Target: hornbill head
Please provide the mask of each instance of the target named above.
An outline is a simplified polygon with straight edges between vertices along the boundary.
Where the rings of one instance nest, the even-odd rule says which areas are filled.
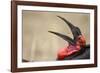
[[[73,39],[67,36],[57,32],[49,31],[48,32],[52,33],[60,37],[65,40],[70,44],[77,44],[81,46],[79,47],[84,47],[86,45],[86,41],[84,36],[82,35],[81,31],[78,27],[74,26],[74,25],[64,18],[60,16],[56,16],[65,22],[69,27],[72,33],[74,38]]]

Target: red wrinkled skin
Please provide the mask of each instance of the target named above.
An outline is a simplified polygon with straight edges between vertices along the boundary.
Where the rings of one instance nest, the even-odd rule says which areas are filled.
[[[69,56],[73,54],[74,53],[78,52],[81,48],[80,47],[85,45],[86,43],[85,39],[82,35],[80,36],[79,36],[75,45],[70,45],[70,44],[66,47],[59,50],[58,52],[57,59],[60,60],[64,60],[64,58]]]
[[[80,50],[80,46],[70,45],[67,47],[63,48],[58,51],[58,60],[64,60],[65,57],[69,56],[74,53]]]

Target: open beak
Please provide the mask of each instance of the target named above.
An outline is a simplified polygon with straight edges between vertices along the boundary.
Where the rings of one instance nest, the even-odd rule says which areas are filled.
[[[56,16],[58,17],[66,23],[69,27],[73,35],[75,41],[80,34],[81,36],[81,30],[77,27],[75,26],[70,22],[64,18],[60,16]]]
[[[60,16],[56,16],[65,22],[69,27],[73,35],[74,39],[71,38],[67,36],[57,32],[51,31],[47,31],[54,34],[60,37],[65,40],[71,44],[75,44],[76,43],[80,44],[80,46],[82,46],[86,45],[86,42],[84,37],[81,33],[81,31],[78,27],[74,26],[74,25],[64,18]],[[80,37],[80,41],[79,39],[77,43],[77,38]]]

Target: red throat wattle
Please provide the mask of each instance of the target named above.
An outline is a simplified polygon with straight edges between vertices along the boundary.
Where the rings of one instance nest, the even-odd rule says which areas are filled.
[[[76,45],[70,45],[66,47],[59,50],[58,53],[58,60],[64,60],[64,58],[69,56],[76,52],[78,52],[80,50],[80,46]]]
[[[83,37],[85,36],[80,35],[77,40],[77,41],[75,45],[70,45],[70,44],[66,47],[59,50],[58,53],[58,60],[64,60],[64,58],[69,56],[76,52],[78,52],[82,46],[85,46],[86,42],[85,38]]]

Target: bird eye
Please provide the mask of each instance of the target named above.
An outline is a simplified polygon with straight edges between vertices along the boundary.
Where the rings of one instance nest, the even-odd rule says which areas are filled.
[[[77,38],[80,39],[81,39],[81,37]]]

